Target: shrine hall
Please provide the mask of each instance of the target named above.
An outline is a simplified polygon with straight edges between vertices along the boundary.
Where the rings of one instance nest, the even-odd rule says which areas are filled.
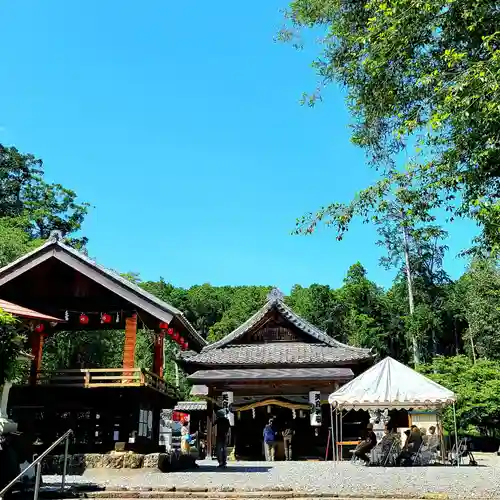
[[[168,384],[163,377],[164,349],[198,352],[207,344],[179,310],[114,272],[101,266],[84,254],[64,244],[60,233],[54,232],[48,242],[0,270],[0,298],[51,316],[50,320],[43,320],[44,316],[22,323],[31,349],[32,365],[29,379],[26,383],[13,386],[9,398],[9,412],[19,426],[19,430],[42,442],[51,443],[69,428],[74,430],[73,448],[79,452],[111,451],[117,442],[125,442],[130,449],[157,451],[158,445],[159,421],[161,409],[172,408],[180,398],[176,388]],[[63,331],[78,337],[81,331],[123,330],[124,334],[123,361],[121,366],[108,367],[68,366],[52,372],[44,370],[42,360],[45,340]],[[154,362],[150,370],[137,369],[135,359],[138,328],[144,330],[150,336]]]
[[[273,417],[277,431],[285,425],[292,425],[295,430],[295,457],[301,459],[324,458],[331,428],[328,395],[363,371],[373,363],[372,350],[347,345],[338,341],[301,317],[285,304],[283,294],[275,288],[269,294],[266,304],[244,323],[218,342],[204,346],[199,353],[189,351],[180,353],[179,363],[189,375],[188,379],[193,383],[192,394],[207,399],[208,413],[207,429],[213,429],[214,408],[227,408],[232,425],[231,440],[233,458],[261,460],[264,456],[262,432],[269,419]],[[344,436],[357,437],[361,423],[355,419],[364,418],[355,412],[344,420]],[[207,453],[213,452],[214,432],[209,432],[207,440]],[[283,451],[278,448],[278,458],[283,458]]]

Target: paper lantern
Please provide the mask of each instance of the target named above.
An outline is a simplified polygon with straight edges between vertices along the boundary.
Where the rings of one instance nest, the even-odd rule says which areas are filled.
[[[108,324],[111,323],[112,319],[111,315],[104,313],[103,315],[102,313],[101,319],[102,323]]]
[[[172,328],[168,328],[167,333],[168,335],[172,337],[174,334],[174,330]]]
[[[186,342],[184,342],[184,350],[187,350],[189,346],[189,344],[186,340]]]
[[[173,340],[177,342],[178,341],[180,336],[179,333],[174,331],[173,336],[172,335]]]
[[[160,326],[159,324],[160,329],[164,330],[168,329],[169,325],[168,323],[164,322],[160,322]]]
[[[36,325],[34,330],[38,333],[42,333],[45,329],[45,325],[41,323]]]
[[[79,318],[79,320],[80,324],[85,325],[87,325],[89,322],[89,317],[86,315],[82,313]]]
[[[178,342],[181,346],[183,345],[185,341],[184,337],[181,336],[178,341]]]

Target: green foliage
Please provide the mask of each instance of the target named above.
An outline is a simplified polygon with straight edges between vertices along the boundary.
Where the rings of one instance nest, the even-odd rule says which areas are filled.
[[[494,435],[498,433],[498,425],[500,421],[500,363],[496,361],[480,360],[474,364],[469,357],[463,356],[453,357],[436,357],[431,364],[419,367],[420,371],[432,379],[456,393],[458,397],[456,408],[458,425],[460,429],[465,430],[472,426],[478,429],[481,434]],[[452,428],[452,415],[449,409],[446,414],[447,428]]]
[[[48,337],[44,344],[42,365],[47,371],[65,368],[101,368],[118,367],[122,365],[124,338],[124,332],[117,330],[109,330],[105,331],[81,331],[59,332],[55,335]]]
[[[500,248],[500,177],[498,168],[500,119],[498,100],[500,93],[500,12],[493,0],[352,0],[293,0],[286,15],[290,25],[281,31],[279,38],[300,47],[301,31],[319,27],[325,34],[319,41],[319,58],[312,64],[322,87],[334,82],[347,88],[347,103],[353,118],[352,141],[367,151],[373,164],[381,171],[382,181],[359,196],[369,204],[385,198],[384,193],[391,190],[397,182],[393,167],[398,154],[414,145],[415,160],[410,160],[407,170],[409,184],[422,195],[412,201],[416,208],[428,199],[437,204],[443,204],[452,214],[471,216],[483,229],[477,244],[488,252],[497,252]],[[313,106],[319,95],[315,93],[305,101]]]
[[[32,155],[20,153],[16,148],[0,145],[0,218],[13,220],[12,224],[26,233],[30,240],[46,240],[52,230],[58,230],[62,232],[68,243],[78,248],[82,248],[88,240],[84,237],[74,237],[74,233],[79,231],[90,206],[88,203],[78,203],[76,193],[60,184],[49,184],[43,178],[43,162]]]
[[[23,338],[18,332],[16,328],[17,320],[11,315],[0,309],[0,386],[7,380],[13,379],[12,378],[17,365],[17,358],[21,351],[22,347]]]

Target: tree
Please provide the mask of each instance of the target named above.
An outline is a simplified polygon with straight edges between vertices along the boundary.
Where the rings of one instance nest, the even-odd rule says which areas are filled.
[[[483,230],[477,242],[489,252],[498,252],[500,243],[500,139],[500,109],[497,104],[500,92],[500,14],[495,1],[486,0],[293,0],[286,15],[290,24],[280,32],[279,39],[301,46],[297,39],[304,29],[323,28],[325,35],[320,41],[320,55],[313,65],[322,86],[335,82],[347,88],[347,102],[353,118],[352,141],[366,150],[373,164],[387,177],[385,169],[392,169],[397,155],[412,144],[423,161],[414,168],[414,182],[444,202],[449,210],[458,215],[473,217]],[[312,105],[317,101],[318,92],[304,100]]]
[[[365,223],[370,222],[374,223],[380,238],[377,244],[386,247],[387,255],[380,260],[385,267],[400,267],[406,278],[409,314],[413,315],[415,308],[415,287],[416,269],[414,265],[433,276],[435,263],[441,263],[445,247],[438,243],[446,234],[439,226],[434,225],[435,217],[431,211],[440,206],[439,198],[431,191],[420,186],[415,187],[412,183],[413,171],[399,172],[393,169],[385,180],[380,181],[375,187],[369,188],[358,194],[350,204],[334,203],[314,214],[310,213],[298,220],[296,233],[311,234],[320,221],[337,228],[337,240],[342,239],[354,217],[360,216]],[[419,344],[416,335],[411,335],[414,365],[420,362]]]
[[[436,357],[431,364],[418,367],[420,371],[445,387],[455,392],[458,398],[456,405],[458,426],[463,430],[470,430],[470,427],[476,428],[482,435],[494,435],[498,433],[497,429],[500,422],[500,364],[496,361],[479,360],[475,365],[467,356],[458,356],[454,357]],[[452,428],[452,417],[451,412],[446,412],[447,428]]]
[[[327,285],[312,284],[309,288],[304,288],[299,285],[295,285],[292,289],[290,296],[286,300],[287,304],[298,314],[329,335],[342,341],[347,341],[346,332],[344,326],[345,309],[336,292]]]
[[[12,218],[4,217],[0,219],[0,268],[8,264],[42,244],[42,240],[36,239],[32,239],[27,230],[29,223],[25,217],[20,217]]]
[[[365,269],[359,262],[349,267],[342,287],[338,292],[338,296],[344,307],[346,314],[344,322],[347,333],[347,342],[354,346],[374,348],[377,353],[382,356],[393,354],[388,336],[388,313],[383,290],[367,278]]]
[[[44,240],[48,238],[51,231],[58,230],[62,232],[68,243],[78,248],[83,248],[87,241],[86,237],[75,237],[74,233],[80,230],[90,205],[86,202],[78,203],[76,192],[57,183],[51,185],[43,180],[43,162],[30,154],[23,154],[13,147],[7,148],[0,144],[0,218],[22,219],[25,225],[24,229],[32,240]]]
[[[11,315],[0,309],[0,385],[3,385],[6,380],[10,380],[17,363],[17,357],[21,351],[23,338],[18,332],[16,328],[17,320]]]
[[[465,332],[465,338],[471,358],[475,361],[477,357],[500,360],[500,338],[498,334],[500,323],[500,270],[497,263],[492,260],[475,259],[463,277],[458,282],[457,287],[460,292],[461,304],[461,315],[466,321],[468,326]]]

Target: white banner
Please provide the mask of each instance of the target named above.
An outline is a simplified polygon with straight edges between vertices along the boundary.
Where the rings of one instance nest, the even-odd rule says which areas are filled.
[[[320,391],[309,391],[309,401],[311,405],[310,420],[310,426],[322,426],[321,394]]]
[[[222,409],[225,410],[226,414],[231,426],[234,426],[234,413],[232,413],[231,409],[233,404],[234,398],[233,392],[223,392],[222,395]]]

